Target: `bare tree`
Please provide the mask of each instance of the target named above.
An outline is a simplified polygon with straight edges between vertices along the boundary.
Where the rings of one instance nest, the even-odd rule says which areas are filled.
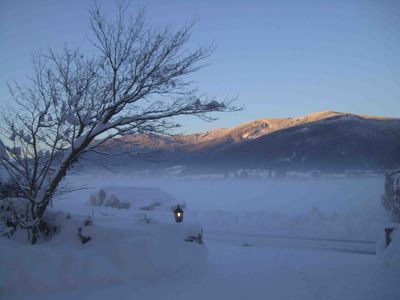
[[[119,5],[116,19],[107,19],[97,5],[90,10],[90,27],[95,54],[91,57],[87,57],[78,49],[66,48],[58,53],[51,50],[44,54],[33,56],[33,75],[29,86],[21,86],[16,83],[9,88],[17,107],[4,113],[1,127],[0,154],[0,162],[9,175],[17,185],[25,203],[23,212],[15,210],[19,226],[29,231],[29,240],[35,244],[40,233],[40,223],[49,203],[59,190],[61,182],[75,162],[85,153],[95,150],[108,140],[122,135],[146,132],[164,133],[180,125],[173,123],[173,117],[183,115],[194,115],[204,119],[211,119],[208,112],[223,112],[235,110],[229,99],[221,102],[198,93],[186,76],[202,67],[200,63],[212,53],[211,47],[200,47],[193,50],[188,49],[187,44],[191,35],[192,24],[177,30],[169,26],[161,30],[155,30],[147,25],[142,10],[134,16],[126,14],[127,6]]]

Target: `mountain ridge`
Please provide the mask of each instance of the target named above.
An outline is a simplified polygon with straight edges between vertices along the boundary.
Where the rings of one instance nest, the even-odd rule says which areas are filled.
[[[337,168],[343,169],[354,168],[370,168],[383,169],[400,162],[400,119],[329,111],[323,111],[297,117],[259,119],[241,124],[232,128],[218,128],[208,132],[174,136],[166,136],[151,134],[146,134],[126,136],[110,141],[106,147],[112,152],[117,148],[134,149],[136,153],[143,152],[152,153],[154,159],[149,165],[155,168],[162,168],[182,164],[197,169],[203,167],[209,169],[250,168],[277,168],[294,169]],[[120,165],[127,165],[127,157],[120,159]],[[137,165],[144,164],[133,158]],[[112,162],[117,164],[118,158]]]

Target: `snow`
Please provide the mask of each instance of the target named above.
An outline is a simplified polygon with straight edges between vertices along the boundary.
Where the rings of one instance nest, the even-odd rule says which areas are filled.
[[[207,250],[205,246],[195,243],[185,242],[185,238],[190,235],[195,235],[201,231],[200,226],[187,224],[174,224],[164,225],[154,224],[138,225],[134,228],[124,229],[103,226],[95,224],[88,226],[83,226],[83,219],[67,218],[65,214],[56,213],[57,221],[61,226],[61,231],[49,242],[33,246],[29,246],[2,238],[0,245],[0,292],[23,295],[34,292],[41,293],[46,291],[59,290],[96,285],[101,285],[135,279],[151,280],[204,273],[207,267]],[[89,236],[93,239],[83,246],[79,240],[77,234],[77,227],[82,228],[83,235]]]
[[[375,256],[337,253],[294,249],[286,249],[270,247],[246,247],[213,243],[208,243],[209,253],[209,272],[205,275],[181,278],[166,278],[154,281],[142,280],[133,280],[123,283],[111,283],[91,288],[79,288],[61,292],[48,292],[35,295],[29,299],[51,300],[72,299],[183,299],[199,300],[208,299],[227,299],[231,300],[242,299],[317,300],[322,299],[326,300],[349,299],[375,300],[379,299],[396,300],[400,294],[400,290],[398,286],[398,270],[391,268],[384,268],[376,261]]]
[[[72,219],[61,218],[64,230],[53,240],[33,247],[0,238],[0,291],[9,299],[98,299],[276,299],[399,299],[400,289],[397,282],[400,275],[399,236],[395,231],[388,249],[379,248],[375,256],[375,247],[389,221],[388,215],[381,206],[380,198],[383,193],[383,178],[346,179],[280,180],[276,179],[247,181],[232,179],[198,179],[137,178],[126,175],[80,175],[67,178],[68,185],[86,187],[55,201],[53,209],[72,214]],[[130,209],[117,209],[110,207],[93,207],[88,204],[89,196],[103,188],[107,195],[115,194],[122,201],[131,203]],[[171,207],[179,203],[186,203],[184,223],[174,223]],[[187,235],[195,235],[203,228],[205,245],[183,241]],[[77,238],[77,226],[83,227],[83,234],[93,238],[83,246]],[[88,214],[93,220],[93,226],[81,226]]]

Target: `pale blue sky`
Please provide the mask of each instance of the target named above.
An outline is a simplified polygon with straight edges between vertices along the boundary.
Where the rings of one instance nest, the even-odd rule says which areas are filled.
[[[230,127],[246,121],[260,118],[303,115],[311,112],[327,110],[400,117],[400,1],[350,1],[232,1],[185,1],[181,0],[147,1],[132,1],[132,9],[144,4],[147,10],[149,22],[158,25],[172,23],[178,26],[198,16],[199,20],[193,32],[192,46],[213,42],[217,48],[213,56],[208,61],[211,65],[192,77],[200,89],[221,97],[239,95],[238,104],[245,107],[245,111],[220,115],[218,121],[208,124],[196,119],[184,119],[186,132],[203,131],[218,127]],[[88,24],[87,9],[93,2],[82,0],[41,0],[31,1],[0,0],[0,102],[4,103],[9,97],[5,81],[14,79],[21,81],[31,70],[30,53],[50,46],[56,48],[66,43],[88,49],[90,45],[84,40]],[[98,1],[108,12],[112,13],[114,1]]]

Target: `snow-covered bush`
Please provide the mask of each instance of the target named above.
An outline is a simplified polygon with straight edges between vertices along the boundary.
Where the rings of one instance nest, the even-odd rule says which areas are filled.
[[[24,228],[26,222],[28,222],[28,218],[26,216],[26,201],[24,198],[14,197],[7,197],[0,199],[0,235],[10,238],[14,235],[18,228]]]
[[[120,201],[117,196],[113,195],[111,195],[111,196],[107,201],[105,204],[105,206],[110,207],[117,207],[119,205]]]
[[[92,194],[93,195],[90,195],[89,201],[89,205],[94,206],[99,206],[98,204],[98,200],[96,195]]]
[[[108,207],[116,208],[121,209],[129,209],[130,207],[130,203],[126,202],[122,202],[117,196],[113,195],[111,195],[111,197],[106,201],[105,206]]]
[[[106,192],[102,189],[100,189],[98,193],[98,201],[99,205],[103,205],[104,202],[106,198]]]
[[[9,238],[13,235],[17,228],[17,223],[13,215],[11,208],[11,204],[9,199],[0,199],[0,236],[5,236]]]
[[[391,170],[386,173],[385,182],[385,193],[382,198],[382,202],[384,206],[390,213],[394,222],[400,222],[400,168],[395,170]]]
[[[106,198],[106,192],[102,189],[100,189],[97,196],[94,194],[90,195],[89,201],[89,205],[94,206],[102,206],[121,209],[129,209],[131,204],[128,202],[124,202],[120,200],[117,196],[113,194],[107,199]]]
[[[93,224],[93,220],[92,219],[90,216],[87,216],[84,220],[84,226],[89,226]]]
[[[0,199],[3,199],[9,197],[15,197],[22,196],[23,194],[16,183],[12,181],[7,181],[9,182],[0,182]]]
[[[105,204],[106,196],[106,192],[102,189],[100,189],[96,196],[95,194],[90,195],[89,202],[90,205],[93,206],[102,206]]]

